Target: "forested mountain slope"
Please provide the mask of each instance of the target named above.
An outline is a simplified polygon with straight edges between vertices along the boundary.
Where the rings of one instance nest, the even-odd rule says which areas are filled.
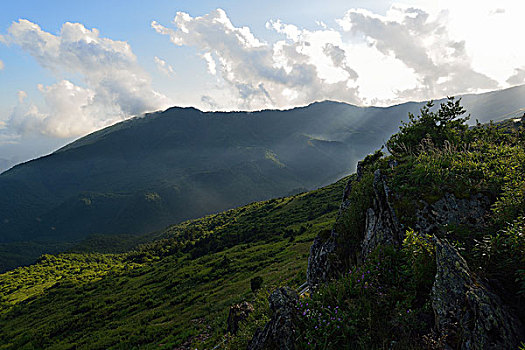
[[[96,132],[78,140],[47,156],[16,166],[0,175],[0,270],[30,262],[42,252],[56,252],[64,249],[92,234],[139,234],[161,229],[170,224],[239,206],[254,201],[291,194],[325,185],[355,170],[356,162],[388,139],[409,112],[417,113],[422,103],[407,103],[390,107],[358,107],[342,103],[327,101],[285,111],[270,110],[258,112],[207,113],[191,108],[173,108],[126,121]],[[518,112],[523,106],[524,86],[485,94],[465,96],[466,106],[477,111],[473,117],[482,121]]]

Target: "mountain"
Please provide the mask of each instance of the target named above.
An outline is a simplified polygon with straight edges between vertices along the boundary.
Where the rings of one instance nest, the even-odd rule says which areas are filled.
[[[326,101],[285,111],[271,110],[256,112],[202,112],[193,108],[174,108],[125,121],[86,136],[44,157],[18,165],[0,175],[0,252],[10,253],[8,263],[4,253],[0,254],[1,269],[32,261],[37,253],[62,250],[65,243],[77,242],[92,234],[140,234],[160,229],[168,225],[252,202],[317,188],[353,171],[358,160],[388,139],[408,113],[417,113],[424,103],[407,103],[389,107],[359,107],[337,102]],[[477,111],[473,117],[482,121],[520,111],[523,106],[525,86],[490,93],[464,96],[466,107]],[[20,248],[24,241],[31,245],[33,254],[26,254]],[[18,253],[13,257],[11,246],[16,243]]]
[[[471,128],[456,121],[429,123],[443,114],[414,120],[389,142],[394,155],[376,152],[361,160],[355,174],[315,191],[250,204],[224,212],[174,225],[155,234],[152,241],[120,254],[81,252],[43,256],[35,263],[0,275],[0,349],[117,349],[130,348],[157,349],[387,349],[517,349],[525,339],[523,296],[525,292],[525,119],[513,118],[502,123]],[[307,291],[300,299],[294,290]],[[93,240],[85,249],[92,250]]]

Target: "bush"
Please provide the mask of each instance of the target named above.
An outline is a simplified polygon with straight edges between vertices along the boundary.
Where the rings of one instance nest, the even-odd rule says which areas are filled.
[[[262,277],[258,276],[256,276],[250,280],[250,284],[252,292],[255,293],[262,287],[263,280]]]
[[[420,348],[416,334],[428,332],[431,325],[422,323],[420,315],[423,312],[428,313],[426,306],[418,307],[414,304],[415,296],[413,277],[403,269],[407,262],[403,254],[391,246],[379,246],[362,265],[353,267],[340,279],[321,288],[309,298],[302,299],[297,306],[300,313],[300,323],[298,331],[298,349],[340,349],[383,348],[406,349]]]
[[[456,144],[462,140],[463,135],[468,128],[466,122],[470,117],[460,117],[466,112],[460,104],[460,99],[454,102],[454,97],[449,97],[447,102],[440,105],[440,109],[436,112],[431,111],[434,102],[430,101],[420,110],[420,116],[415,116],[409,112],[409,122],[403,122],[398,133],[393,135],[386,143],[387,148],[391,154],[397,157],[401,157],[410,154],[415,154],[419,153],[420,146],[423,140],[431,140],[436,147],[441,147],[447,141]]]

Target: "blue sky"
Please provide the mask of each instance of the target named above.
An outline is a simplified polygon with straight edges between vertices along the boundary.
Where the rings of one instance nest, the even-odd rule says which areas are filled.
[[[255,3],[246,1],[107,1],[12,1],[2,4],[0,17],[0,168],[50,152],[60,146],[97,129],[139,114],[173,105],[194,106],[206,110],[254,110],[266,108],[289,108],[318,100],[331,99],[362,105],[387,105],[413,100],[423,100],[457,94],[493,90],[525,83],[525,48],[520,37],[525,7],[522,0],[408,1],[268,1]]]

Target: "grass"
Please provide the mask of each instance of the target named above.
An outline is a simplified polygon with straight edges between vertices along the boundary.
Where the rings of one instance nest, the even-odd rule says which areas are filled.
[[[0,328],[0,349],[47,348],[59,349],[138,348],[170,349],[185,344],[197,348],[208,348],[223,338],[229,306],[240,301],[255,299],[250,287],[250,279],[259,275],[263,280],[263,292],[279,285],[299,286],[305,279],[307,257],[312,240],[319,231],[328,229],[334,224],[341,193],[348,179],[343,179],[336,183],[321,189],[293,196],[252,204],[170,227],[160,234],[161,239],[141,245],[131,251],[119,254],[75,253],[43,256],[36,264],[14,270],[0,275]],[[97,241],[97,246],[104,245],[104,241]]]
[[[477,194],[485,196],[491,204],[483,228],[469,223],[441,226],[431,233],[446,238],[459,250],[476,276],[486,281],[521,321],[525,321],[525,313],[522,306],[525,294],[525,127],[514,123],[479,125],[469,129],[458,102],[452,100],[436,113],[424,108],[420,117],[412,116],[386,144],[391,153],[385,156],[379,151],[367,157],[362,163],[362,175],[360,181],[353,177],[348,203],[335,224],[338,242],[337,258],[344,263],[339,278],[328,282],[310,295],[300,300],[297,306],[296,345],[297,349],[404,349],[443,348],[443,338],[433,332],[434,318],[430,295],[436,272],[436,264],[431,236],[414,231],[416,209],[421,208],[421,199],[432,205],[446,193],[454,194],[458,199],[467,199]],[[401,247],[380,244],[366,259],[357,260],[364,235],[366,209],[371,207],[373,194],[373,172],[380,168],[391,191],[392,204],[405,235]],[[242,332],[232,343],[231,349],[243,349],[250,337]],[[251,318],[244,328],[253,331],[258,320]],[[456,339],[449,339],[451,348],[461,348]]]

